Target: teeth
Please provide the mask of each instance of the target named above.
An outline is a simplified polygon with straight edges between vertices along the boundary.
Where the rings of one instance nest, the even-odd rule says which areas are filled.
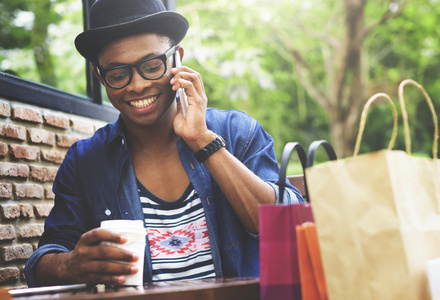
[[[151,97],[151,98],[135,101],[131,101],[130,104],[131,105],[137,108],[144,108],[150,105],[155,101],[157,97]]]

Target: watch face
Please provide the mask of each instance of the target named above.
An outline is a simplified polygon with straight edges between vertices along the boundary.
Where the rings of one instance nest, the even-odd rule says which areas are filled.
[[[218,139],[221,143],[223,147],[226,147],[226,142],[225,141],[220,135],[216,134],[216,139]]]

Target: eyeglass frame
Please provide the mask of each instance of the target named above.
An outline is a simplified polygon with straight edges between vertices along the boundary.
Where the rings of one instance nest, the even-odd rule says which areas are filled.
[[[131,82],[133,77],[133,72],[132,70],[135,66],[139,75],[146,80],[155,80],[159,79],[164,76],[167,70],[167,66],[166,62],[170,56],[174,54],[179,46],[180,45],[175,45],[168,50],[164,53],[159,55],[141,60],[131,64],[126,64],[104,69],[98,64],[97,66],[100,75],[108,87],[115,89],[122,89],[128,86]],[[147,78],[140,69],[140,67],[144,62],[154,59],[161,59],[164,64],[164,72],[160,76],[153,78]],[[111,85],[107,82],[106,75],[108,72],[120,68],[127,68],[129,71],[129,79],[127,83],[121,87],[115,87]]]

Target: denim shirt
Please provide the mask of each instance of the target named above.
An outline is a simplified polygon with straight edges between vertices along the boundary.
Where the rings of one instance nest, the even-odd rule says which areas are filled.
[[[142,208],[136,183],[134,168],[128,151],[122,122],[120,117],[116,122],[107,125],[96,132],[93,137],[79,141],[72,145],[58,171],[53,187],[55,195],[55,204],[45,223],[45,230],[40,240],[38,249],[32,254],[25,266],[25,274],[29,286],[38,286],[38,280],[34,274],[34,268],[43,255],[53,252],[65,252],[73,250],[82,234],[92,229],[100,226],[101,221],[111,219],[133,219],[144,220]],[[247,232],[224,195],[204,164],[196,161],[192,151],[180,137],[177,142],[180,160],[203,204],[205,211],[216,277],[259,276],[259,252],[258,235]],[[263,130],[259,123],[244,113],[236,110],[223,111],[209,107],[206,114],[207,125],[209,129],[223,137],[226,142],[227,150],[231,153],[259,177],[270,184],[276,192],[278,203],[278,183],[279,169],[273,147],[273,138]],[[283,204],[303,202],[300,192],[286,181],[286,189]],[[147,237],[144,268],[144,282],[152,282],[152,273],[150,251]]]

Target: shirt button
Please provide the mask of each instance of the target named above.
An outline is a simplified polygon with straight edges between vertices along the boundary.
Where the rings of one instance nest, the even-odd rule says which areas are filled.
[[[109,216],[111,215],[111,211],[108,209],[106,209],[105,212],[106,215]]]

